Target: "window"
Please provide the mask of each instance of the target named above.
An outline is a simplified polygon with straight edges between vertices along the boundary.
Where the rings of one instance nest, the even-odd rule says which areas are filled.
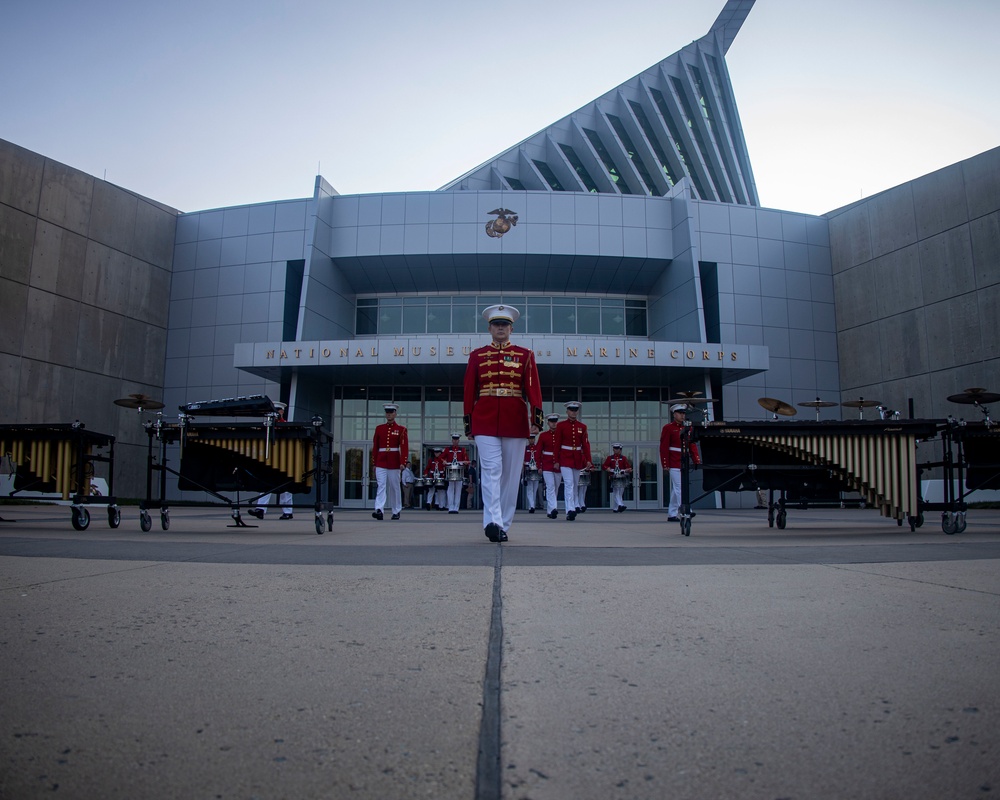
[[[549,184],[553,191],[565,191],[564,187],[562,187],[556,176],[546,162],[538,160],[533,160],[533,163],[547,183]]]
[[[622,194],[633,194],[623,177],[619,172],[613,161],[609,152],[604,145],[596,131],[589,129],[583,129],[586,135],[598,156],[604,164],[614,183]]]
[[[646,300],[587,296],[573,297],[484,295],[480,296],[441,296],[429,295],[418,297],[359,298],[356,305],[357,335],[488,333],[488,324],[481,316],[482,308],[499,303],[508,303],[522,312],[516,328],[523,334],[567,334],[645,337],[648,333]]]
[[[626,151],[629,158],[639,173],[641,178],[650,194],[654,196],[658,194],[650,174],[642,160],[638,155],[635,147],[624,126],[620,118],[609,114],[608,118]]]
[[[649,119],[641,105],[633,101],[628,102],[638,122],[655,153],[660,164],[660,167],[667,181],[668,185],[672,187],[676,183],[670,171],[666,154],[653,129]]]
[[[560,144],[559,146],[589,192],[598,194],[599,190],[595,182],[575,151],[570,145]]]

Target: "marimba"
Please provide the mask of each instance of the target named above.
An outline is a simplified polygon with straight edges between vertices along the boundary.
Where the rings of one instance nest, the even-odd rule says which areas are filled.
[[[107,507],[109,527],[116,528],[120,525],[120,509],[114,497],[114,436],[88,430],[79,422],[65,424],[0,424],[0,455],[9,460],[13,468],[13,486],[8,496],[26,500],[51,501],[71,504],[71,522],[75,530],[86,530],[90,523],[89,505],[102,505]],[[107,463],[108,497],[100,495],[92,482],[97,463]]]
[[[878,508],[882,516],[909,522],[912,531],[923,520],[919,481],[918,443],[938,437],[941,424],[934,420],[860,421],[715,423],[702,427],[689,427],[685,433],[701,447],[704,495],[687,501],[681,517],[690,526],[690,504],[715,491],[771,490],[768,524],[785,528],[788,505],[844,504],[842,492],[856,492],[865,506]],[[682,482],[687,485],[688,471],[682,470]],[[689,489],[682,484],[682,495],[689,497]],[[774,503],[774,491],[780,491],[780,499]]]
[[[332,488],[328,479],[332,460],[332,435],[318,424],[275,422],[194,423],[183,418],[179,423],[167,423],[160,419],[145,424],[149,440],[147,463],[147,497],[140,507],[140,526],[144,532],[151,528],[149,509],[160,509],[162,529],[169,529],[169,508],[166,499],[167,474],[177,475],[179,491],[203,491],[219,501],[193,505],[229,505],[235,527],[248,527],[241,517],[240,508],[252,504],[262,496],[273,493],[314,494],[314,503],[292,504],[293,508],[314,508],[317,534],[324,533],[323,512],[326,512],[326,530],[332,530]],[[179,470],[168,468],[168,445],[179,446]],[[159,473],[159,497],[153,497],[153,473]],[[327,487],[326,500],[322,496],[324,483]],[[234,498],[223,493],[236,493]]]

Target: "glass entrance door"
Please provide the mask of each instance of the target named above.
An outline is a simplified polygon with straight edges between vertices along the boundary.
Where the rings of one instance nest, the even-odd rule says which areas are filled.
[[[633,451],[633,477],[634,507],[640,509],[658,509],[662,507],[660,492],[661,470],[659,460],[659,444],[643,444],[634,446]]]
[[[371,466],[371,442],[364,443],[345,443],[343,447],[341,501],[341,508],[373,508],[375,495],[374,470]]]

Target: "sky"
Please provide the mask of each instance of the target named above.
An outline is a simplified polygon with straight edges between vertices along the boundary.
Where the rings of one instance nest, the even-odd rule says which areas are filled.
[[[466,0],[430,0],[419,5],[395,0],[173,0],[169,3],[127,0],[6,0],[0,21],[0,137],[182,211],[313,196],[314,176],[320,173],[341,194],[435,190],[707,34],[725,0],[547,0],[537,3],[471,3]],[[726,56],[762,207],[821,214],[1000,145],[1000,0],[758,0]]]

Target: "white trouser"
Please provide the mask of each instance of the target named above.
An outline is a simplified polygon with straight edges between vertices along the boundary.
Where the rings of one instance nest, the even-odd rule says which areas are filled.
[[[681,468],[669,468],[670,486],[670,496],[668,508],[668,516],[673,517],[677,516],[681,500]]]
[[[562,475],[558,472],[552,472],[546,471],[542,473],[545,483],[545,491],[546,511],[550,514],[557,509],[557,501],[558,489],[562,482]]]
[[[461,495],[463,488],[461,479],[457,481],[449,481],[447,489],[447,506],[449,511],[458,511],[460,503]]]
[[[578,481],[578,486],[577,484],[578,493],[577,495],[578,499],[577,508],[586,508],[586,495],[589,485],[584,485]]]
[[[624,495],[625,485],[624,481],[616,483],[612,477],[611,487],[612,485],[612,509],[615,510],[624,505]]]
[[[402,506],[401,495],[400,470],[376,467],[377,489],[374,508],[378,511],[383,511],[388,500],[392,514],[400,513]]]
[[[292,514],[293,510],[292,506],[293,500],[292,492],[282,492],[279,496],[279,501],[282,505],[282,514]],[[259,507],[262,513],[266,513],[266,506],[270,504],[272,495],[273,494],[269,493],[260,497],[256,502],[256,506]]]
[[[439,509],[445,508],[447,505],[447,489],[436,488],[433,496],[434,500],[434,504]]]
[[[474,438],[479,454],[484,527],[491,523],[499,525],[504,532],[509,531],[515,513],[524,453],[524,437],[496,437],[479,435]]]
[[[537,497],[538,499],[539,482],[538,480],[529,480],[525,482],[525,492],[526,504],[528,509],[534,509],[538,506]]]
[[[569,467],[562,466],[560,469],[564,491],[564,504],[566,512],[575,511],[578,506],[578,484],[579,470]]]

